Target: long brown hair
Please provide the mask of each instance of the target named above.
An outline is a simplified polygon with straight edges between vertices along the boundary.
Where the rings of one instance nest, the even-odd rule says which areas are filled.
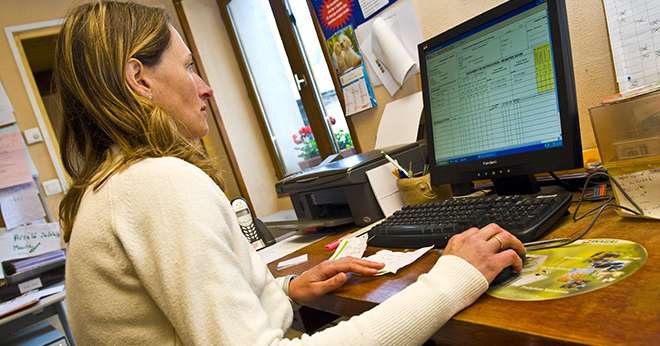
[[[167,114],[156,104],[134,92],[124,78],[125,65],[130,58],[135,58],[148,67],[157,65],[170,41],[169,20],[163,9],[131,3],[106,1],[97,1],[74,8],[67,17],[57,39],[55,74],[55,85],[60,94],[64,125],[60,142],[61,157],[66,170],[74,182],[60,205],[59,215],[65,241],[69,241],[75,218],[85,191],[91,186],[96,190],[113,174],[133,163],[145,158],[170,156],[180,158],[197,166],[204,171],[222,188],[222,183],[214,167],[199,144],[183,136],[172,117]]]

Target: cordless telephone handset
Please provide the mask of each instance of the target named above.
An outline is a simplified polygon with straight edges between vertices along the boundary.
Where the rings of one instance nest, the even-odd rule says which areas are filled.
[[[231,202],[231,206],[236,214],[240,228],[243,233],[255,250],[258,250],[266,246],[261,234],[258,231],[247,202],[241,198],[237,198]]]

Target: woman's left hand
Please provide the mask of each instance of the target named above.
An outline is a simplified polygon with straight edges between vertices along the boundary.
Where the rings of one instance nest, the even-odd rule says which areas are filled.
[[[353,272],[365,276],[372,276],[376,274],[378,270],[384,267],[383,263],[374,262],[362,259],[358,259],[353,257],[345,257],[338,260],[327,260],[313,267],[291,281],[290,281],[288,290],[290,298],[297,303],[302,304],[312,301],[324,295],[341,287],[349,279],[346,273]]]

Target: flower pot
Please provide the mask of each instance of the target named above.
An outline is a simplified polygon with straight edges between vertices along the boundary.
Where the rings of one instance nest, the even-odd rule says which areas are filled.
[[[299,167],[303,170],[309,168],[313,167],[319,164],[322,160],[320,156],[316,156],[309,159],[303,160],[298,162]]]
[[[356,154],[355,148],[353,147],[345,149],[344,149],[340,151],[342,158],[345,158],[350,156]]]

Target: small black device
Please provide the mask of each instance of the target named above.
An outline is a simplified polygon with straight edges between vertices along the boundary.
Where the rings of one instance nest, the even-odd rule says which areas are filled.
[[[481,228],[490,223],[496,223],[510,232],[523,242],[535,240],[550,229],[567,210],[572,198],[571,194],[564,191],[551,194],[519,195],[509,195],[503,196],[491,195],[480,198],[459,198],[404,207],[373,228],[369,232],[369,244],[373,246],[413,248],[433,245],[438,248],[444,248],[451,237],[471,227]]]
[[[270,245],[275,242],[270,232],[260,220],[253,217],[248,205],[246,201],[242,198],[236,198],[231,203],[232,208],[236,214],[239,225],[242,232],[254,249],[258,250]]]
[[[513,266],[509,266],[505,268],[493,279],[494,280],[490,283],[490,287],[494,287],[506,282],[521,274],[519,273],[518,273],[514,270]],[[518,254],[519,258],[520,257],[524,265],[525,259],[526,258],[524,258]]]

